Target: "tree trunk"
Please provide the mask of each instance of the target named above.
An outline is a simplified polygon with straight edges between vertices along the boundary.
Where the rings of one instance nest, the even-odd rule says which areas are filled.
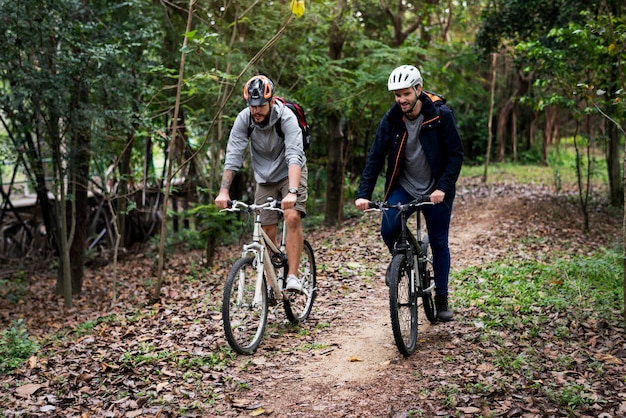
[[[496,160],[499,162],[505,161],[506,151],[506,139],[507,125],[509,121],[509,117],[513,111],[513,97],[510,97],[505,104],[498,114],[498,118],[496,134],[496,141],[498,145],[498,152]]]
[[[119,161],[119,187],[116,194],[117,195],[116,214],[119,233],[122,238],[122,245],[125,247],[130,244],[123,239],[127,236],[127,211],[129,196],[128,180],[131,175],[131,158],[134,140],[134,132],[132,132],[126,137],[126,142]],[[147,159],[147,156],[143,157]]]
[[[90,141],[88,135],[79,134],[75,141],[76,151],[74,154],[75,161],[73,170],[75,171],[74,176],[77,179],[75,187],[75,202],[73,214],[75,226],[73,240],[71,241],[70,254],[72,285],[72,295],[82,293],[82,288],[84,273],[84,262],[86,243],[88,238],[89,218],[88,213],[89,209],[88,198],[89,164],[89,145]],[[71,218],[73,211],[69,211]],[[73,222],[70,218],[67,222]]]
[[[623,262],[624,266],[623,271],[623,291],[624,301],[626,301],[626,245],[624,243],[622,249],[623,257]],[[623,173],[622,186],[623,190],[626,190],[626,142],[625,142],[623,155],[623,160],[622,165]],[[623,213],[623,231],[622,233],[623,237],[622,242],[626,243],[626,209]],[[626,302],[623,309],[623,326],[626,325]],[[624,197],[622,203],[624,208],[626,208],[626,193],[624,193]]]
[[[167,175],[163,200],[159,247],[158,254],[159,256],[157,266],[157,282],[151,299],[155,301],[160,299],[160,294],[163,281],[163,275],[165,252],[165,238],[167,230],[167,213],[173,175],[172,166],[174,162],[174,149],[179,130],[177,124],[179,117],[181,94],[183,82],[183,77],[185,65],[185,52],[188,42],[188,38],[184,36],[183,41],[176,93],[176,98],[174,108],[174,114],[171,132],[171,137],[167,155],[168,159],[167,168]],[[193,10],[194,0],[190,0],[187,19],[186,33],[190,31],[193,15]]]
[[[512,113],[511,120],[511,135],[512,149],[513,159],[514,161],[518,161],[518,143],[517,134],[518,136],[517,129],[517,117],[516,106],[514,106],[514,109]]]
[[[325,221],[327,225],[333,226],[340,222],[343,218],[343,194],[344,164],[343,160],[344,136],[340,124],[340,115],[338,111],[332,111],[327,118],[329,137],[329,152],[327,166],[327,183]],[[347,8],[347,4],[346,0],[340,0],[336,7],[336,12],[331,24],[329,36],[329,57],[333,60],[341,59],[343,46],[345,42],[347,34],[346,30],[341,27],[343,22],[343,15]]]
[[[419,28],[423,26],[422,22],[427,20],[429,16],[428,15],[424,16],[407,9],[403,1],[397,1],[397,11],[394,12],[385,0],[380,0],[380,3],[383,10],[389,17],[394,30],[394,37],[392,47],[397,48],[401,46],[410,34],[414,32]],[[406,16],[411,16],[412,21],[407,28],[403,28]],[[428,33],[426,33],[422,30],[421,38],[423,39],[423,36],[430,37]],[[345,3],[345,0],[343,0],[339,3]]]
[[[341,222],[343,218],[343,181],[344,177],[343,166],[343,145],[344,137],[340,127],[340,120],[338,116],[330,115],[327,119],[330,136],[329,145],[329,151],[327,167],[327,180],[325,221],[327,225],[334,226]]]
[[[56,256],[60,247],[60,238],[59,231],[60,227],[57,214],[55,207],[51,203],[48,194],[50,190],[47,186],[45,178],[46,176],[44,164],[31,133],[27,132],[25,136],[26,151],[24,155],[24,163],[36,188],[36,194],[41,210],[45,227],[48,232],[49,242],[55,250]]]
[[[483,182],[487,183],[488,179],[488,170],[490,162],[490,157],[491,149],[493,138],[493,132],[492,128],[493,120],[493,115],[495,104],[495,90],[497,71],[496,67],[497,59],[497,54],[492,52],[492,64],[491,62],[492,70],[491,92],[490,97],[490,106],[488,120],[488,136],[487,149],[485,157],[485,165],[484,169]]]
[[[624,188],[620,186],[620,163],[619,165],[620,137],[618,127],[612,123],[608,123],[608,132],[609,140],[607,154],[607,165],[610,199],[611,205],[618,207],[623,203],[624,195]]]

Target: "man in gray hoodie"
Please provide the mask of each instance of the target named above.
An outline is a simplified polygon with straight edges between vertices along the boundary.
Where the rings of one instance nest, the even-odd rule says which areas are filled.
[[[285,290],[297,292],[302,292],[302,287],[297,274],[303,243],[302,218],[306,215],[307,183],[306,157],[303,146],[302,134],[296,115],[274,97],[274,83],[267,77],[260,74],[251,78],[245,85],[243,95],[247,105],[238,115],[231,130],[227,146],[223,173],[219,193],[215,200],[216,206],[222,209],[226,208],[230,199],[229,189],[236,174],[243,166],[246,148],[250,145],[251,165],[256,180],[255,203],[260,204],[266,202],[269,197],[282,201],[285,225],[287,230],[286,247],[289,268]],[[263,211],[261,218],[262,227],[269,237],[277,241],[278,214],[271,211]]]

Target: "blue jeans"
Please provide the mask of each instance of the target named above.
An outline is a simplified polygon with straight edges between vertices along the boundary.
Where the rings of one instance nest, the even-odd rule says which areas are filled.
[[[433,269],[437,295],[448,295],[448,282],[451,262],[448,239],[452,208],[443,203],[432,205],[426,205],[421,208],[423,212],[429,237],[433,260]],[[401,219],[397,210],[390,209],[382,212],[381,235],[390,252],[392,252],[394,245],[399,237],[401,232]],[[388,196],[387,202],[391,204],[402,203],[408,203],[414,199],[410,194],[405,191],[403,187],[397,186]]]

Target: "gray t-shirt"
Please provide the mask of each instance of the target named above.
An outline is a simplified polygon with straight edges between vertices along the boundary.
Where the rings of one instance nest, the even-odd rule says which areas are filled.
[[[434,180],[432,176],[431,171],[419,139],[420,128],[424,118],[421,114],[414,120],[409,120],[405,118],[405,123],[407,130],[407,143],[406,143],[402,168],[399,178],[399,183],[407,192],[413,196],[423,195],[431,193],[434,186]]]

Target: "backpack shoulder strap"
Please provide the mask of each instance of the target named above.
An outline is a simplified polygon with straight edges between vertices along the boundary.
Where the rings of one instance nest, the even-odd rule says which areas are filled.
[[[249,139],[251,135],[254,128],[253,124],[252,123],[252,117],[249,110],[248,111],[248,137]]]
[[[274,125],[276,132],[280,138],[284,140],[284,134],[282,130],[281,119],[278,119],[276,123]]]
[[[282,117],[277,120],[277,121],[274,125],[276,132],[280,138],[284,140],[285,138],[284,134],[282,130],[282,126],[281,121],[282,121]],[[284,98],[275,95],[274,98],[280,102],[284,105],[285,109],[287,108],[286,101]]]
[[[433,92],[424,90],[424,93],[429,96],[429,97],[434,104],[439,105],[446,104],[447,100],[444,96]]]

